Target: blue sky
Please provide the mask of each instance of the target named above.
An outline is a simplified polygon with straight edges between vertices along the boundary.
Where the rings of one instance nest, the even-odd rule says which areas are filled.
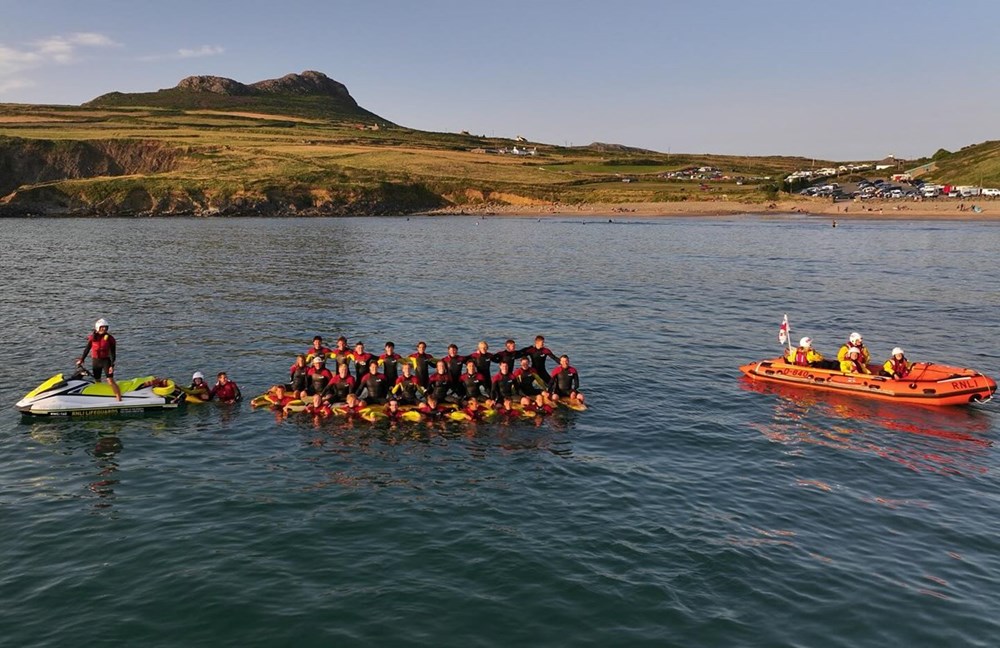
[[[360,105],[397,123],[424,130],[459,131],[577,145],[600,141],[673,152],[748,155],[784,154],[838,160],[920,156],[1000,137],[1000,85],[996,65],[1000,58],[1000,3],[991,0],[794,2],[783,0],[687,2],[633,0],[616,3],[585,0],[424,0],[239,2],[110,0],[7,0],[0,20],[0,102],[78,104],[109,91],[148,91],[174,86],[182,77],[199,74],[226,76],[247,83],[313,68],[345,84]]]

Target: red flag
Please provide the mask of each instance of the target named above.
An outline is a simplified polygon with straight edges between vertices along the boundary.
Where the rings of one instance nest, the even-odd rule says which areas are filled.
[[[778,336],[778,340],[780,344],[784,344],[787,342],[790,329],[787,314],[785,314],[782,322],[779,329]]]

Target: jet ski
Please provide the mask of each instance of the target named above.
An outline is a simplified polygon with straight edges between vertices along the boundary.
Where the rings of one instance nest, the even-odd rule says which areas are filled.
[[[15,406],[25,416],[91,416],[137,414],[160,410],[175,409],[184,399],[184,395],[170,379],[161,379],[151,376],[116,381],[121,393],[121,401],[117,400],[109,384],[97,381],[83,368],[66,378],[62,373],[52,376],[22,398]]]

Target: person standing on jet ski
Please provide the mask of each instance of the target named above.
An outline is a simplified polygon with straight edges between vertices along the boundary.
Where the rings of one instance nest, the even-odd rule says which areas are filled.
[[[121,392],[113,376],[116,357],[116,342],[114,337],[108,332],[109,322],[102,318],[95,322],[94,331],[88,335],[87,343],[81,355],[76,361],[76,366],[81,367],[89,352],[92,359],[92,367],[91,371],[95,380],[100,381],[103,373],[106,377],[108,383],[112,388],[117,402],[122,400]]]

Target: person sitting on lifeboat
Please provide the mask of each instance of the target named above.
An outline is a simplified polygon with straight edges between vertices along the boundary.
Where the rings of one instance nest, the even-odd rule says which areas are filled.
[[[840,362],[840,369],[842,373],[857,374],[871,374],[870,370],[862,358],[861,348],[855,346],[851,346],[847,353],[846,358]]]
[[[891,357],[883,364],[883,375],[891,377],[898,380],[905,379],[912,368],[912,364],[905,357],[903,349],[899,347],[892,348]]]
[[[855,348],[859,349],[862,361],[866,365],[871,361],[869,349],[864,345],[862,335],[858,332],[851,332],[848,342],[841,346],[838,351],[837,358],[839,362],[843,362],[847,357],[850,349]]]
[[[824,366],[824,357],[812,347],[812,341],[810,337],[801,338],[797,349],[789,349],[785,356],[785,361],[791,364],[802,366],[820,367]]]

